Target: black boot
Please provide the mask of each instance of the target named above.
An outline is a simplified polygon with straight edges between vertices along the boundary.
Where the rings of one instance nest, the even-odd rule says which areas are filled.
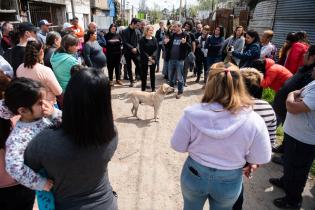
[[[197,83],[199,83],[200,79],[200,75],[197,75],[197,77],[195,81]]]

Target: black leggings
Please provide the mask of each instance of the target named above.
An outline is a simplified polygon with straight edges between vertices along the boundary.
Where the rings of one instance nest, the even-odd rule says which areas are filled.
[[[109,80],[112,81],[113,79],[113,74],[115,68],[116,81],[119,80],[120,80],[120,63],[121,55],[119,54],[112,54],[114,55],[108,54],[107,57],[107,65],[109,77]]]
[[[143,62],[142,64],[141,62],[141,90],[144,91],[146,90],[147,81],[148,69],[149,66],[150,72],[151,87],[154,92],[155,88],[155,70],[156,64],[148,66],[148,64],[147,62]]]
[[[32,210],[33,208],[35,197],[35,191],[32,190],[25,187],[21,185],[17,185],[15,186],[3,188],[0,188],[0,209],[3,210]]]

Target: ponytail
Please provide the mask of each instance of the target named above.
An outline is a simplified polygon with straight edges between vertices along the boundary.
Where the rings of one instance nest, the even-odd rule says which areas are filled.
[[[29,68],[33,68],[33,67],[35,64],[40,62],[40,58],[39,57],[40,51],[42,48],[42,44],[39,42],[35,41],[31,40],[33,41],[28,41],[26,46],[24,60],[24,67]]]

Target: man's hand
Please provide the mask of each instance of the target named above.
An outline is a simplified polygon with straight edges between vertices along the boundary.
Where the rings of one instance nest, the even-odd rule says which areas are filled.
[[[187,42],[186,37],[181,39],[181,43],[184,44]]]
[[[132,48],[131,50],[135,55],[137,52],[137,48]]]

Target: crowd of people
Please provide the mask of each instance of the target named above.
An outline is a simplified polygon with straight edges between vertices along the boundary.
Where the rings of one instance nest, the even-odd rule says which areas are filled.
[[[272,43],[273,30],[265,30],[261,38],[256,30],[246,30],[238,25],[230,37],[226,37],[224,28],[219,25],[213,28],[198,22],[160,22],[157,31],[145,21],[133,18],[127,28],[112,23],[107,32],[98,29],[95,22],[90,23],[86,31],[80,26],[78,18],[73,18],[70,23],[65,23],[61,31],[49,31],[50,22],[42,19],[38,24],[40,29],[27,22],[18,24],[15,30],[11,23],[5,21],[1,27],[2,32],[0,44],[0,160],[0,198],[0,206],[5,210],[32,209],[36,192],[39,209],[117,209],[117,194],[113,191],[108,178],[107,165],[116,150],[118,142],[116,129],[113,121],[110,92],[112,85],[122,86],[127,79],[131,88],[137,81],[141,82],[141,90],[146,91],[149,87],[153,93],[156,89],[155,75],[161,70],[165,80],[171,87],[177,87],[176,99],[180,99],[183,95],[189,73],[200,83],[203,75],[204,81],[200,86],[204,91],[201,102],[185,109],[171,139],[171,147],[176,151],[189,153],[181,174],[181,187],[185,210],[202,210],[207,198],[213,210],[242,210],[244,189],[243,184],[243,174],[249,178],[260,165],[268,163],[271,159],[272,152],[284,154],[272,158],[273,162],[283,165],[283,177],[269,179],[271,184],[284,190],[285,196],[274,200],[274,205],[280,208],[300,209],[302,201],[302,194],[315,154],[315,45],[309,44],[306,31],[290,32],[280,50]],[[270,104],[262,99],[263,88],[271,88],[275,93],[274,103]],[[276,130],[281,124],[284,128],[284,139],[281,145],[277,145]],[[150,86],[147,86],[148,73],[150,77]],[[104,76],[107,68],[109,77]]]

